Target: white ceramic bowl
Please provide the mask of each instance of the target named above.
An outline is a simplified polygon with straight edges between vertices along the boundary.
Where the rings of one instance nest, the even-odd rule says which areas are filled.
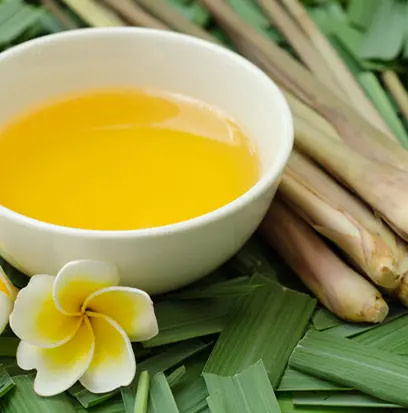
[[[231,257],[253,233],[264,215],[272,199],[293,144],[293,131],[291,115],[287,104],[278,88],[262,71],[240,56],[222,47],[188,36],[162,31],[137,28],[80,29],[79,30],[43,37],[18,46],[0,54],[0,125],[16,114],[41,101],[67,93],[86,89],[113,86],[149,87],[175,91],[202,100],[219,108],[237,120],[249,134],[259,151],[261,161],[262,177],[247,193],[225,206],[205,215],[180,223],[149,229],[125,231],[103,231],[74,229],[45,223],[24,216],[0,206],[0,255],[28,275],[39,273],[55,274],[67,261],[85,258],[105,260],[116,263],[120,270],[123,284],[139,287],[153,293],[161,293],[187,284],[210,272]]]

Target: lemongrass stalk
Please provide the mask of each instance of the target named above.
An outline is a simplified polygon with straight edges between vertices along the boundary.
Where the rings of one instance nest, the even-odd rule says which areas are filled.
[[[91,26],[96,27],[106,27],[125,26],[126,24],[123,20],[108,8],[104,5],[94,0],[63,0],[64,3],[73,10],[87,23]]]
[[[62,25],[68,29],[75,29],[79,27],[79,26],[62,8],[55,0],[41,0],[42,3],[48,10],[57,20],[61,22]]]
[[[216,41],[216,39],[203,29],[186,18],[165,1],[161,0],[136,0],[144,9],[165,23],[174,30],[195,36],[212,42]]]
[[[339,88],[334,76],[330,72],[329,68],[319,52],[309,40],[303,31],[281,5],[276,0],[256,0],[267,16],[278,29],[289,41],[296,53],[309,69],[329,88],[340,97],[347,98],[343,90]]]
[[[395,297],[399,299],[400,302],[404,305],[408,307],[408,277],[407,275],[403,277],[400,283],[396,289],[392,291],[392,293]]]
[[[283,199],[318,232],[341,248],[364,273],[377,285],[394,290],[400,282],[399,265],[400,252],[394,234],[377,219],[373,214],[362,202],[336,182],[316,165],[295,150],[291,156],[280,186],[279,192]]]
[[[408,241],[408,214],[406,208],[408,204],[408,172],[370,159],[352,150],[348,146],[327,137],[319,131],[313,128],[305,121],[298,119],[295,123],[295,137],[297,146],[349,187],[374,208],[401,237]]]
[[[342,89],[347,97],[348,101],[370,122],[376,127],[390,137],[395,138],[385,121],[377,111],[374,105],[366,95],[346,65],[326,37],[321,32],[317,26],[308,14],[306,10],[298,0],[281,0],[291,15],[296,21],[327,65],[334,77],[336,82]],[[276,0],[263,0],[270,4]],[[316,71],[316,75],[320,76]]]
[[[370,282],[346,265],[322,240],[307,224],[276,198],[261,225],[261,232],[267,240],[300,277],[303,282],[329,310],[344,319],[355,322],[370,322],[374,323],[383,321],[388,312],[388,307],[380,293]]]
[[[398,105],[404,117],[408,120],[408,93],[404,86],[396,74],[396,73],[390,70],[387,70],[382,73],[382,78],[384,83],[391,94],[395,101]]]
[[[289,104],[293,114],[295,118],[300,118],[307,121],[316,128],[327,135],[335,139],[339,140],[341,139],[337,132],[329,122],[310,107],[306,105],[299,99],[291,93],[287,91],[283,90],[283,92]]]
[[[244,21],[222,0],[200,0],[212,13],[220,25],[227,33],[237,48],[247,57],[259,65],[273,78],[284,87],[327,119],[336,129],[342,140],[366,156],[397,167],[408,171],[408,151],[402,151],[398,144],[386,136],[346,103],[335,95],[304,67],[286,52],[269,39],[259,33]]]
[[[133,25],[153,28],[158,29],[167,30],[171,29],[167,25],[154,17],[148,13],[141,7],[135,3],[131,0],[102,0],[103,2],[120,15],[126,20]]]
[[[386,288],[385,291],[389,294],[397,298],[400,302],[406,306],[408,306],[408,246],[400,239],[398,244],[401,252],[399,262],[399,271],[401,275],[400,281],[396,288]]]

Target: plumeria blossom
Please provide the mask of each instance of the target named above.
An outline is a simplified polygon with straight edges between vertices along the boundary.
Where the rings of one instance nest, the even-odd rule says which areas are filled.
[[[9,316],[13,309],[15,299],[18,291],[11,282],[0,265],[0,334],[3,332],[9,321]]]
[[[34,389],[39,395],[50,396],[63,392],[79,380],[82,385],[90,391],[96,393],[107,392],[130,383],[136,374],[136,362],[130,341],[145,341],[159,333],[152,302],[148,294],[138,289],[119,286],[119,275],[116,267],[110,263],[90,260],[71,261],[63,267],[56,276],[46,275],[36,275],[31,278],[29,284],[18,293],[10,320],[11,328],[21,340],[17,350],[17,363],[24,370],[36,369],[37,373],[34,383]]]

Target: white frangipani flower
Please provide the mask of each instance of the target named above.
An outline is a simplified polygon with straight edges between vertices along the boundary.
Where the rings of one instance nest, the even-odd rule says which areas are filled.
[[[34,390],[40,395],[49,396],[64,392],[78,380],[91,392],[102,393],[130,384],[136,372],[136,363],[130,341],[145,341],[159,333],[152,301],[147,293],[138,289],[119,286],[119,276],[115,266],[105,262],[85,260],[71,262],[65,265],[56,276],[44,275],[36,275],[31,278],[29,284],[19,292],[16,299],[14,309],[10,317],[10,325],[14,332],[21,340],[17,352],[17,362],[20,367],[27,370],[36,369],[37,373],[34,384]]]

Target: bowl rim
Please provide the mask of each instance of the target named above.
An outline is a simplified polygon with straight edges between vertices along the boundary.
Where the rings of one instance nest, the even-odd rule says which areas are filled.
[[[262,195],[279,177],[285,166],[293,146],[294,138],[294,131],[292,115],[288,104],[282,92],[273,80],[263,71],[254,64],[237,53],[222,46],[196,37],[180,33],[141,27],[111,27],[107,28],[84,28],[47,35],[27,41],[0,53],[0,61],[21,53],[32,48],[59,40],[85,36],[116,35],[131,34],[173,39],[189,43],[223,55],[235,64],[243,66],[256,77],[261,78],[275,96],[283,120],[282,131],[283,139],[276,154],[275,160],[264,173],[250,189],[237,198],[219,208],[202,215],[176,223],[150,228],[123,230],[105,230],[85,229],[65,226],[49,223],[23,215],[8,208],[0,205],[0,219],[3,214],[26,226],[33,226],[40,230],[77,236],[85,238],[127,238],[160,236],[165,234],[189,230],[203,226],[211,222],[219,220],[243,207]]]

